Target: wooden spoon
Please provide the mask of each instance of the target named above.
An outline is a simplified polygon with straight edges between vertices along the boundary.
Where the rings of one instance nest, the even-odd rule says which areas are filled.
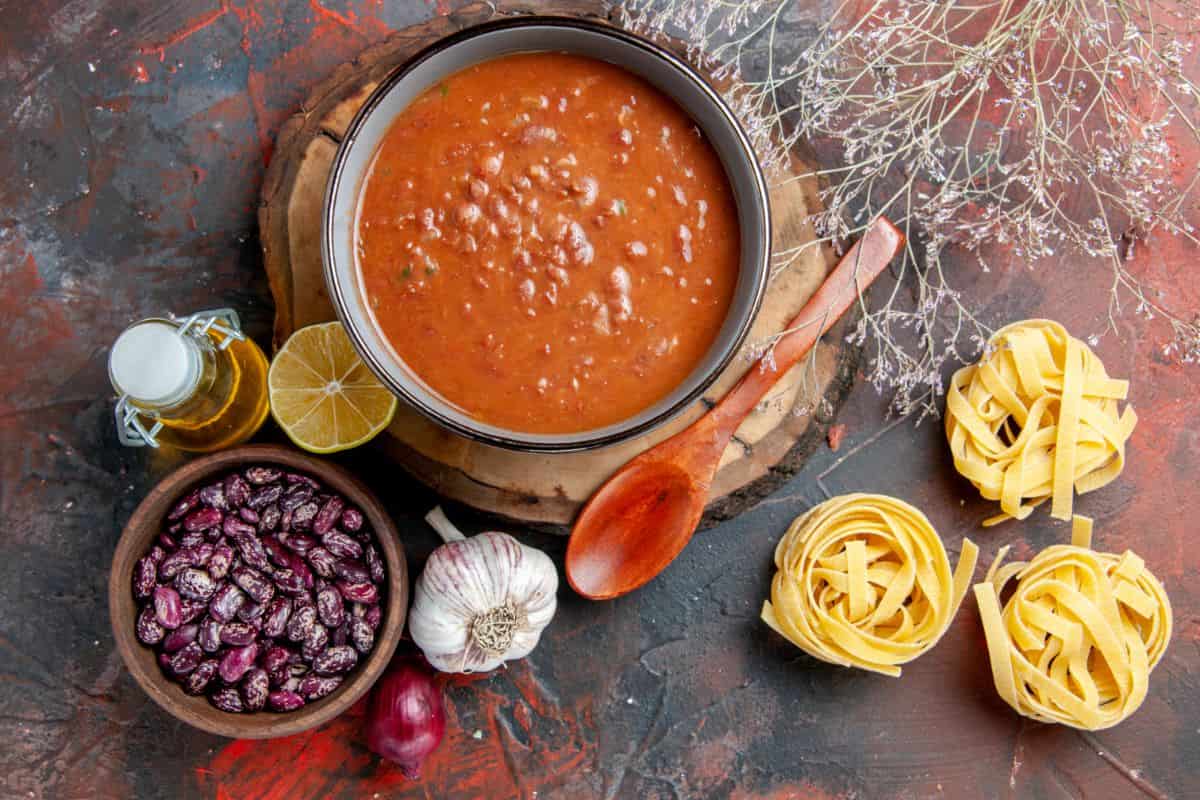
[[[772,359],[762,358],[713,409],[687,428],[631,460],[600,487],[583,508],[574,525],[565,560],[568,581],[579,594],[592,599],[609,599],[628,593],[653,579],[681,552],[698,526],[719,460],[735,430],[779,379],[806,356],[817,341],[887,266],[906,241],[902,233],[881,216],[849,250],[774,345]]]

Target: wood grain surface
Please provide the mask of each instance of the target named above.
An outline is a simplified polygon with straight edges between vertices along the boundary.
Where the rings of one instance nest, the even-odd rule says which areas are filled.
[[[442,495],[518,522],[547,524],[562,533],[584,502],[618,466],[686,426],[716,402],[752,363],[751,350],[784,326],[815,290],[832,263],[829,248],[813,246],[772,282],[752,331],[740,353],[704,397],[670,423],[628,442],[583,453],[539,454],[515,452],[473,441],[443,429],[403,403],[381,444],[390,458]],[[337,318],[326,292],[319,244],[324,191],[334,156],[352,117],[384,75],[425,46],[450,33],[494,17],[537,12],[605,20],[604,4],[580,0],[529,5],[468,5],[456,13],[398,31],[339,69],[317,86],[298,112],[283,125],[265,178],[259,215],[266,269],[276,304],[275,340],[277,346],[298,327]],[[837,334],[818,347],[810,361],[791,370],[740,428],[724,454],[709,497],[713,515],[729,517],[751,504],[797,468],[825,430],[812,412],[824,398],[827,410],[841,403],[857,353]],[[795,179],[810,168],[797,154],[786,170],[770,176],[775,251],[790,250],[816,238],[806,218],[819,207],[814,180]],[[667,43],[685,57],[684,45]]]
[[[955,561],[964,534],[980,544],[983,564],[1006,544],[1022,559],[1069,536],[1068,527],[1039,512],[1026,522],[979,529],[995,508],[954,472],[939,422],[889,417],[887,400],[861,379],[837,414],[841,448],[818,447],[795,474],[754,507],[699,534],[658,580],[611,604],[584,602],[563,585],[556,617],[531,657],[492,674],[447,681],[448,737],[414,782],[367,751],[363,703],[315,731],[271,741],[230,741],[181,724],[151,701],[122,664],[105,610],[109,569],[122,528],[139,502],[182,457],[120,448],[113,429],[105,347],[131,319],[231,305],[260,344],[269,345],[274,314],[255,223],[260,190],[277,134],[318,84],[369,46],[456,6],[392,0],[2,0],[0,107],[0,441],[0,798],[201,800],[566,798],[570,800],[726,800],[990,798],[1192,798],[1200,795],[1200,553],[1195,543],[1200,507],[1200,371],[1164,355],[1165,324],[1128,312],[1094,349],[1111,376],[1127,378],[1139,419],[1119,481],[1079,499],[1077,510],[1097,518],[1097,548],[1139,552],[1170,593],[1177,629],[1142,707],[1125,724],[1094,734],[1024,721],[999,700],[991,683],[976,604],[968,598],[939,645],[892,679],[825,665],[800,653],[757,620],[772,574],[772,550],[792,519],[832,493],[887,492],[926,511]],[[1106,266],[1066,251],[1033,267],[992,247],[986,275],[971,255],[946,249],[941,264],[964,304],[992,327],[1028,317],[1052,317],[1082,338],[1106,332],[1111,277]],[[414,576],[439,540],[421,518],[440,498],[374,449],[333,457],[370,487],[396,522]],[[1200,247],[1158,236],[1137,249],[1127,266],[1178,309],[1200,309]],[[831,11],[830,3],[800,0],[786,9],[777,53],[788,58],[807,44]],[[564,538],[503,526],[549,553],[561,569]],[[452,504],[446,513],[467,532],[496,527],[496,521]],[[1191,179],[1200,153],[1188,146],[1179,154],[1178,175]],[[1200,50],[1184,55],[1187,74],[1200,81]],[[269,422],[258,439],[285,441]]]

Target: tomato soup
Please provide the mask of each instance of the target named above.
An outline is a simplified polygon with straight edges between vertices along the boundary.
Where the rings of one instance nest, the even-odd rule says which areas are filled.
[[[726,316],[738,277],[740,245],[735,202],[717,155],[685,112],[646,82],[614,65],[562,53],[531,53],[504,57],[468,68],[426,91],[397,117],[379,147],[361,191],[356,224],[356,258],[367,303],[376,324],[399,358],[436,393],[475,419],[507,429],[533,433],[574,433],[620,422],[656,403],[683,382],[709,350]]]

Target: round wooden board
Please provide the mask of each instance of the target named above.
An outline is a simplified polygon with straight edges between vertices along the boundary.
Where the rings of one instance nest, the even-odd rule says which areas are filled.
[[[535,13],[580,16],[607,21],[606,6],[586,0],[529,5],[478,3],[398,32],[338,69],[314,89],[299,111],[282,128],[264,182],[258,215],[266,269],[277,309],[274,335],[276,348],[297,328],[336,318],[325,291],[320,250],[320,222],[326,179],[339,144],[357,109],[391,69],[440,37],[499,16]],[[722,395],[752,363],[747,351],[784,327],[816,289],[835,259],[827,246],[806,247],[799,258],[773,280],[745,347],[701,401],[670,423],[636,440],[597,451],[562,454],[516,453],[467,440],[438,427],[402,404],[390,429],[377,442],[392,460],[446,497],[527,524],[565,526],[599,484],[626,460],[689,424]],[[812,358],[791,371],[741,427],[725,453],[712,488],[706,519],[709,523],[736,515],[787,479],[823,439],[833,411],[849,391],[858,351],[844,343],[844,321],[818,345]],[[814,180],[793,178],[808,170],[802,159],[794,155],[789,169],[770,176],[775,253],[815,240],[807,217],[819,206]]]

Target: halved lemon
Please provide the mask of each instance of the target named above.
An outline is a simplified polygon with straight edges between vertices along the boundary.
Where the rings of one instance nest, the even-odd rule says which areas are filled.
[[[268,375],[268,384],[271,412],[277,422],[297,446],[314,453],[331,453],[355,447],[368,441],[390,424],[397,406],[397,398],[378,381],[358,356],[340,322],[330,322],[306,327],[294,332],[272,360]]]

